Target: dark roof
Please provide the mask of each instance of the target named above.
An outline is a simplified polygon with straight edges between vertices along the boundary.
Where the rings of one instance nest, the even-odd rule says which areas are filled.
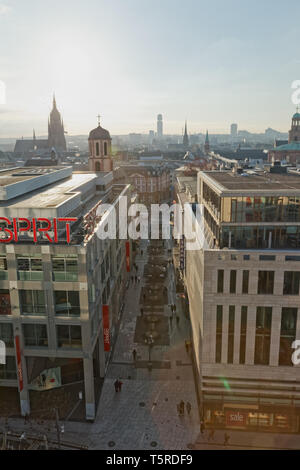
[[[34,139],[29,139],[23,140],[25,139],[21,139],[16,141],[15,147],[14,149],[14,153],[25,153],[31,151],[36,147],[38,149],[47,149],[49,148],[48,139],[40,139],[32,140]]]
[[[96,140],[100,139],[111,140],[111,138],[108,130],[107,130],[103,128],[99,125],[99,126],[91,131],[89,135],[89,140]]]

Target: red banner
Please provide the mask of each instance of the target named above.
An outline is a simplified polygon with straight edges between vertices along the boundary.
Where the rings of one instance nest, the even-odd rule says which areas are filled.
[[[21,392],[23,389],[23,376],[22,365],[21,356],[20,339],[18,335],[16,336],[15,337],[15,345],[16,349],[17,365],[18,374],[19,384],[19,391]]]
[[[104,346],[104,350],[105,352],[109,352],[110,350],[110,340],[109,321],[109,306],[107,305],[103,305],[103,326]]]
[[[126,268],[127,272],[130,272],[130,242],[126,242]]]
[[[247,419],[247,415],[246,413],[242,413],[238,411],[227,411],[226,414],[226,425],[229,426],[233,426],[242,427],[246,426]]]

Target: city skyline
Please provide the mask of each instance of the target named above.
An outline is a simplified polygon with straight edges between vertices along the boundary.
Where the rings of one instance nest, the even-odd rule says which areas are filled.
[[[103,126],[110,129],[112,134],[125,134],[131,132],[147,132],[155,127],[158,112],[164,116],[164,134],[180,134],[186,118],[190,133],[228,133],[231,122],[237,122],[240,129],[246,129],[250,132],[262,132],[269,127],[286,133],[295,107],[291,100],[291,83],[298,78],[297,40],[298,36],[297,18],[300,7],[294,0],[289,3],[290,8],[283,11],[281,3],[267,1],[262,5],[256,1],[246,6],[232,0],[226,6],[220,1],[213,5],[191,0],[182,5],[178,2],[166,0],[162,6],[156,0],[150,3],[131,0],[125,4],[119,0],[111,2],[89,0],[88,6],[80,2],[52,2],[50,6],[31,0],[23,4],[14,0],[0,1],[1,51],[1,80],[6,84],[6,105],[0,105],[0,137],[31,136],[34,127],[38,136],[47,133],[47,117],[51,108],[51,97],[54,91],[69,135],[85,134],[95,125],[97,113],[101,113]]]

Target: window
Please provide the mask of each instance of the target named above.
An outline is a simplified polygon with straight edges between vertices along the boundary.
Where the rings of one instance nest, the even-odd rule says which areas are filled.
[[[107,144],[108,143],[104,142],[104,155],[107,156],[107,150],[108,146],[107,148]]]
[[[81,331],[81,327],[76,325],[58,325],[57,328],[57,343],[59,348],[81,348],[82,344]]]
[[[270,347],[271,328],[272,318],[272,307],[257,307],[256,324],[255,349],[255,364],[269,365]]]
[[[242,293],[244,294],[248,294],[249,284],[249,270],[243,270],[242,285]]]
[[[96,144],[96,156],[100,156],[100,149],[98,141]]]
[[[79,317],[80,313],[79,292],[78,291],[54,291],[55,299],[55,312],[56,316],[68,316]]]
[[[22,257],[18,257],[17,260],[18,279],[23,281],[30,280],[32,281],[37,280],[43,280],[43,272],[42,259],[40,258]]]
[[[100,172],[101,171],[100,162],[96,162],[95,165],[95,170],[96,172]]]
[[[7,260],[5,256],[0,256],[0,280],[7,280],[8,276],[7,269]]]
[[[291,346],[296,337],[297,313],[297,308],[286,308],[282,308],[281,325],[280,343],[279,360],[279,365],[283,365],[292,366],[292,355],[294,351]]]
[[[276,260],[276,256],[272,255],[260,255],[259,258],[260,261],[274,261]]]
[[[236,293],[236,270],[231,270],[230,273],[230,293]]]
[[[224,287],[224,270],[218,270],[217,288],[217,290],[218,293],[223,293]]]
[[[16,362],[15,357],[11,356],[7,356],[6,359],[6,364],[0,364],[0,380],[15,380],[17,379]]]
[[[259,271],[258,274],[258,294],[273,294],[274,284],[274,271]]]
[[[285,256],[285,260],[288,261],[300,261],[300,256],[287,255],[289,256]]]
[[[11,311],[10,296],[9,291],[7,290],[0,289],[0,315],[11,315]]]
[[[77,256],[70,256],[66,257],[53,257],[52,259],[53,281],[71,281],[76,282],[78,279],[78,263]]]
[[[247,325],[247,311],[248,307],[246,306],[242,306],[241,309],[241,322],[240,343],[240,356],[239,360],[240,364],[245,364],[246,341]]]
[[[235,306],[229,306],[229,316],[228,335],[228,352],[227,363],[233,363],[234,345],[234,332],[235,312]]]
[[[14,345],[13,327],[11,323],[0,323],[0,340],[4,341],[6,347],[13,347]]]
[[[216,315],[217,313],[216,332],[216,363],[221,363],[222,345],[222,331],[223,311],[223,306],[219,305],[218,304]]]
[[[48,347],[48,342],[47,329],[46,325],[36,324],[24,324],[23,326],[23,330],[25,346],[42,347]]]
[[[243,258],[245,260],[250,260],[250,255],[244,255]]]
[[[299,295],[300,272],[287,271],[285,272],[284,273],[284,280],[283,291],[283,295]]]
[[[20,307],[22,315],[45,315],[46,313],[45,299],[45,295],[44,291],[32,290],[20,290]]]

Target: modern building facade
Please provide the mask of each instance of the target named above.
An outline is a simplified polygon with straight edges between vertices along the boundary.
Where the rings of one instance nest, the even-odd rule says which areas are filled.
[[[198,173],[198,200],[203,206],[203,231],[208,249],[185,250],[184,279],[189,302],[197,380],[202,413],[206,427],[300,433],[300,367],[292,363],[293,341],[300,340],[300,310],[299,306],[300,266],[300,179],[299,175],[252,172],[240,174],[235,172],[212,171]]]
[[[131,255],[130,242],[122,239],[102,240],[96,235],[106,221],[97,215],[98,206],[106,202],[118,209],[120,195],[131,198],[130,185],[114,185],[112,171],[97,171],[98,154],[93,155],[100,135],[90,136],[94,171],[72,173],[71,167],[23,168],[1,171],[0,206],[1,227],[0,260],[0,338],[6,345],[6,365],[0,365],[0,387],[16,387],[19,392],[21,415],[30,415],[30,392],[41,381],[39,392],[48,386],[48,375],[56,377],[55,386],[62,386],[77,381],[82,381],[87,420],[94,420],[96,411],[96,382],[98,378],[104,377],[121,312]],[[105,167],[106,159],[105,151],[99,168]]]

